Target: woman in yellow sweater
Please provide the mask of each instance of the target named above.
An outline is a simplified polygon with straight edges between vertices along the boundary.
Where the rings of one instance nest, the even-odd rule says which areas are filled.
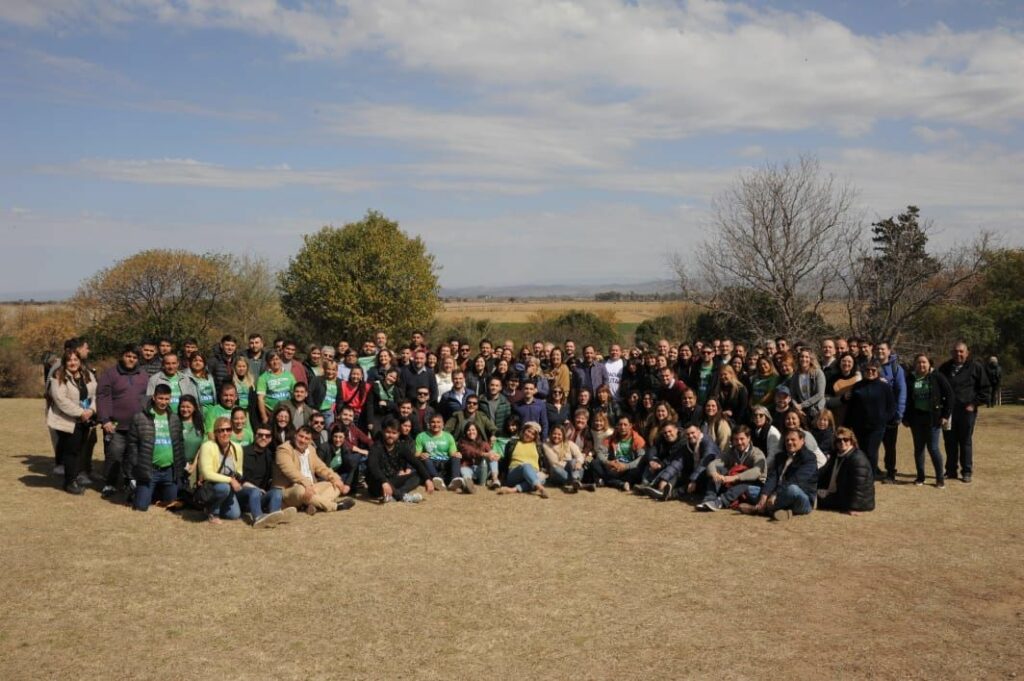
[[[220,525],[223,519],[235,520],[241,516],[241,509],[236,494],[241,488],[241,480],[243,456],[242,447],[231,439],[232,429],[230,420],[226,417],[219,417],[215,421],[208,440],[202,444],[197,455],[198,465],[193,473],[196,492],[203,486],[209,486],[212,490],[212,498],[206,505],[205,510],[211,523]]]
[[[539,477],[541,446],[538,440],[542,428],[537,422],[529,421],[523,424],[520,437],[511,439],[506,443],[502,465],[506,472],[504,486],[498,489],[499,494],[525,493],[534,492],[542,498],[547,499],[548,495]]]

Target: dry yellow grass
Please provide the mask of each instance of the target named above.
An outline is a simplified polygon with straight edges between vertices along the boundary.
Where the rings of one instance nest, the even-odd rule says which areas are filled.
[[[586,311],[601,315],[612,314],[619,323],[638,323],[658,316],[676,313],[686,305],[680,301],[660,302],[601,302],[590,300],[578,300],[562,299],[516,302],[479,300],[455,302],[449,301],[444,304],[444,308],[438,317],[443,321],[450,321],[467,317],[477,319],[487,318],[496,323],[527,323],[535,314],[556,314],[572,309]]]
[[[1024,517],[1018,505],[1024,477],[1017,440],[1022,411],[1011,406],[984,412],[978,427],[976,481],[968,486],[953,481],[945,491],[906,485],[878,487],[878,511],[858,518],[822,512],[781,525],[724,512],[702,515],[683,503],[658,503],[607,490],[570,497],[554,491],[552,498],[436,495],[420,506],[359,504],[351,512],[298,518],[292,525],[256,532],[238,522],[216,528],[155,509],[144,515],[101,500],[96,491],[74,498],[56,489],[38,400],[0,400],[0,424],[6,436],[0,445],[0,547],[0,679],[92,678],[133,679],[224,678],[284,679],[619,678],[1010,678],[1024,669]],[[906,431],[901,434],[901,470],[911,472]]]

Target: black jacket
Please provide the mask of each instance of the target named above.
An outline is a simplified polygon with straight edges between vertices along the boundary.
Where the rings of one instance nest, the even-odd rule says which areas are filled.
[[[151,402],[145,409],[134,416],[128,432],[124,469],[130,477],[140,483],[147,483],[152,479],[153,467],[153,450],[155,442],[155,428]],[[184,477],[185,461],[183,433],[181,420],[175,413],[168,412],[168,423],[172,442],[174,479],[179,480]]]
[[[415,471],[423,481],[429,478],[423,461],[415,456],[414,450],[410,443],[399,442],[389,451],[382,442],[377,442],[369,449],[367,461],[368,480],[373,487],[379,488],[383,483],[396,477],[402,469],[409,468]]]
[[[222,348],[218,345],[213,350],[207,365],[207,371],[213,379],[218,395],[221,387],[225,382],[229,382],[233,380],[234,368],[234,362],[237,354],[229,357],[225,355]]]
[[[850,406],[845,422],[852,427],[855,432],[873,431],[887,426],[895,416],[896,410],[895,400],[891,386],[880,379],[873,380],[862,380],[855,385],[850,392]]]
[[[272,448],[262,448],[252,444],[243,448],[243,483],[250,483],[263,490],[269,490],[272,484],[274,460],[276,454]]]
[[[954,400],[953,406],[962,410],[968,403],[976,407],[982,404],[987,404],[990,392],[990,387],[987,374],[980,363],[968,357],[966,362],[958,367],[953,360],[949,360],[940,366],[938,370],[947,380],[951,387]]]
[[[872,511],[875,507],[874,478],[871,467],[866,455],[858,449],[843,457],[837,456],[830,457],[825,466],[821,469],[818,479],[819,489],[828,489],[834,468],[839,467],[836,482],[836,492],[818,500],[818,508],[823,509],[841,511]]]
[[[953,404],[953,395],[951,386],[943,374],[936,371],[931,371],[926,378],[929,384],[931,425],[933,428],[941,425],[942,420],[950,417]],[[915,394],[914,385],[917,378],[909,371],[906,375],[907,391],[907,400],[904,415],[904,423],[909,424],[909,418],[912,413],[919,412],[915,406]]]

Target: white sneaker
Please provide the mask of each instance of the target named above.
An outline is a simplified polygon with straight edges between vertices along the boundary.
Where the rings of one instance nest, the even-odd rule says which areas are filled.
[[[53,469],[53,474],[56,476],[63,476],[65,472],[64,465],[56,465]]]
[[[436,476],[432,478],[432,482],[434,486],[436,491],[446,491],[446,486],[444,480],[440,476]]]
[[[403,496],[402,501],[406,503],[413,504],[419,503],[423,501],[423,496],[418,493],[408,493]]]
[[[464,488],[464,482],[463,478],[459,477],[454,477],[448,489],[449,491],[454,492],[458,492]]]
[[[256,518],[252,525],[253,528],[270,528],[276,526],[281,520],[284,514],[280,511],[273,512],[267,513]]]
[[[380,504],[385,504],[390,503],[395,501],[394,497],[390,495],[386,495],[380,499]]]
[[[467,476],[462,477],[463,483],[463,488],[466,494],[473,494],[475,491],[475,487],[473,482],[471,478]]]

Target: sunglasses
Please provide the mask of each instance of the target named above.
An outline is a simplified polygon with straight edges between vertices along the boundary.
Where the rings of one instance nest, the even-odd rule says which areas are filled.
[[[852,439],[847,437],[840,437],[836,438],[837,442],[852,442]]]
[[[224,427],[215,429],[216,434],[217,433],[229,433],[233,430],[229,427]]]
[[[255,434],[256,439],[257,438],[268,438],[272,437],[272,434],[268,432],[259,432]]]

